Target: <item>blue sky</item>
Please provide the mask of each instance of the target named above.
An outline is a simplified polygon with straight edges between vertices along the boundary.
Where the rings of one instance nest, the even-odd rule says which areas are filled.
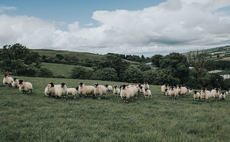
[[[157,54],[165,55],[172,52],[177,52],[182,53],[193,50],[211,48],[221,46],[230,45],[230,0],[143,0],[88,0],[67,0],[63,1],[59,0],[41,0],[37,1],[27,0],[0,0],[0,47],[7,44],[20,43],[32,49],[45,49],[66,50],[82,52],[87,52],[103,54],[110,52],[124,54],[130,54],[150,56]]]

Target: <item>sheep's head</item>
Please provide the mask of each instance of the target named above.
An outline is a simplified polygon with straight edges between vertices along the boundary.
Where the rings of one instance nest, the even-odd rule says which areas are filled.
[[[174,86],[170,86],[170,87],[173,91],[174,87]]]
[[[165,92],[169,91],[167,90],[169,89],[165,89]]]
[[[203,87],[201,89],[204,93],[206,89]]]
[[[19,80],[19,85],[23,84],[24,80]]]
[[[66,83],[60,83],[62,88],[66,85],[68,84]]]
[[[80,89],[78,88],[80,87],[76,87],[76,90]]]
[[[53,82],[49,82],[48,85],[49,83],[51,87],[55,87],[54,86]]]
[[[217,88],[215,88],[215,91],[218,92],[220,90]]]
[[[140,84],[139,83],[139,87],[142,88],[142,85]]]
[[[224,95],[224,92],[221,92],[222,95]]]
[[[82,81],[81,83],[80,81],[79,86],[82,87],[84,83]]]
[[[198,93],[196,92],[198,91],[194,91],[194,94]]]
[[[4,77],[7,77],[9,75],[5,74]]]
[[[18,80],[16,79],[18,78],[13,78],[14,81]]]
[[[146,93],[148,90],[148,88],[145,88]]]
[[[118,86],[114,86],[114,89],[118,88],[116,87]]]
[[[100,84],[99,83],[95,83],[95,88],[98,88],[96,87]]]
[[[121,88],[124,89],[126,88],[126,85],[124,83]]]
[[[105,87],[108,87],[108,84],[106,84]]]

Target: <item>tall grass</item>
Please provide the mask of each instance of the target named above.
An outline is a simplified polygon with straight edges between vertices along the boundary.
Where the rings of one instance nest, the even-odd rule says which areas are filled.
[[[48,82],[52,81],[55,85],[61,82],[67,82],[69,87],[76,87],[79,81],[83,81],[87,85],[92,85],[97,82],[102,84],[119,85],[123,82],[117,82],[67,79],[49,78],[17,77],[32,83],[34,89],[32,94],[23,94],[16,89],[0,85],[0,141],[106,141],[167,141],[174,142],[183,141],[229,141],[230,137],[230,122],[229,118],[230,114],[229,97],[224,101],[206,103],[198,102],[194,102],[190,94],[187,98],[183,97],[173,101],[162,95],[160,91],[160,86],[156,86],[150,85],[153,98],[145,101],[144,97],[139,95],[138,99],[126,104],[121,98],[117,98],[110,92],[107,97],[100,100],[89,97],[82,98],[78,96],[75,101],[71,95],[67,100],[49,98],[44,95],[44,90]],[[0,79],[4,79],[1,74]]]

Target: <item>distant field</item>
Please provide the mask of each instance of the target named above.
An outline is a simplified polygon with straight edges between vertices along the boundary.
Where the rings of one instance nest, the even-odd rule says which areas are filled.
[[[54,76],[61,75],[67,77],[69,77],[71,73],[71,71],[74,67],[78,67],[78,65],[68,65],[64,64],[48,63],[42,63],[42,67],[50,69],[53,73]],[[92,69],[91,67],[84,67],[83,68],[89,69],[93,70]]]
[[[183,97],[173,101],[160,94],[160,86],[149,85],[154,97],[149,100],[144,100],[144,97],[139,95],[137,99],[127,104],[120,98],[115,98],[111,92],[106,97],[100,100],[89,97],[84,98],[78,97],[74,100],[72,96],[65,100],[50,98],[44,95],[44,90],[48,82],[52,81],[56,84],[63,82],[67,82],[69,87],[76,87],[81,80],[88,85],[92,85],[96,82],[103,84],[119,85],[123,82],[116,82],[89,80],[66,79],[54,78],[41,78],[25,77],[19,76],[18,78],[31,82],[33,85],[34,89],[32,94],[23,94],[16,89],[0,85],[0,140],[3,141],[102,141],[106,142],[111,141],[146,141],[150,142],[155,141],[168,141],[172,142],[187,141],[215,142],[220,141],[229,141],[230,137],[230,122],[229,118],[230,112],[229,98],[224,101],[205,103],[200,102],[195,103],[190,94],[187,98]],[[0,75],[0,80],[3,80],[3,75]]]

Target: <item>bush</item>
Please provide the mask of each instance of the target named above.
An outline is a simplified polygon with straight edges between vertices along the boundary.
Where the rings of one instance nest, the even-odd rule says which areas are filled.
[[[70,78],[77,79],[89,79],[92,73],[92,71],[90,70],[85,69],[82,67],[75,67],[71,72]]]
[[[123,81],[126,82],[139,83],[143,82],[143,75],[141,70],[140,69],[133,66],[129,66],[122,75]]]
[[[53,77],[53,74],[51,70],[47,68],[40,68],[40,69],[36,76],[41,77]]]
[[[117,81],[118,79],[117,74],[115,69],[111,68],[102,68],[104,69],[99,69],[94,72],[90,79],[97,80],[102,80],[113,81]]]

